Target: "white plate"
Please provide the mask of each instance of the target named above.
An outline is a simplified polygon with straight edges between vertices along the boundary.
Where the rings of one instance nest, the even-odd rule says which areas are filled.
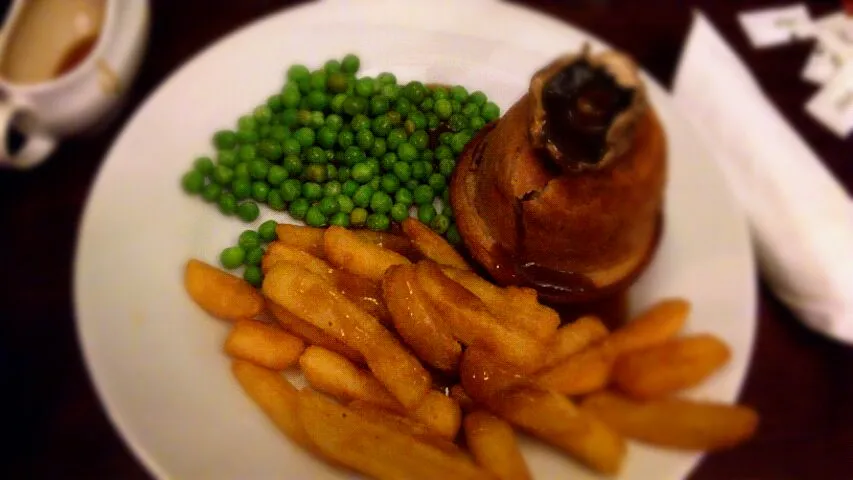
[[[349,476],[319,463],[291,445],[240,390],[221,351],[228,326],[205,315],[192,303],[182,289],[182,268],[190,256],[214,262],[221,248],[234,243],[246,224],[222,216],[215,208],[182,193],[178,180],[195,156],[209,152],[212,131],[233,126],[235,119],[281,87],[285,67],[297,61],[313,66],[351,51],[361,54],[364,73],[394,72],[399,78],[462,84],[485,92],[504,109],[522,94],[533,71],[561,53],[578,49],[584,40],[602,44],[576,29],[523,9],[488,1],[443,3],[437,2],[379,2],[342,9],[339,1],[308,5],[266,18],[216,43],[169,78],[134,115],[110,151],[92,191],[81,227],[75,273],[75,296],[79,334],[91,375],[110,417],[144,465],[158,478],[339,478]],[[649,92],[668,132],[671,164],[665,235],[653,265],[634,288],[632,298],[635,311],[667,295],[687,296],[695,306],[688,330],[714,332],[732,345],[733,357],[727,368],[692,394],[726,402],[735,399],[747,368],[754,332],[754,270],[745,224],[717,169],[657,84],[649,79]],[[687,475],[699,456],[632,444],[621,479],[677,479]],[[596,478],[570,459],[526,438],[522,447],[536,478]],[[257,223],[274,215],[265,210]]]

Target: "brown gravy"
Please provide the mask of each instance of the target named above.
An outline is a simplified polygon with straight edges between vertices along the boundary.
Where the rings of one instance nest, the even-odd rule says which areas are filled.
[[[13,25],[0,62],[0,76],[13,83],[32,84],[54,79],[72,70],[87,58],[96,44],[102,27],[106,8],[106,0],[27,0]]]

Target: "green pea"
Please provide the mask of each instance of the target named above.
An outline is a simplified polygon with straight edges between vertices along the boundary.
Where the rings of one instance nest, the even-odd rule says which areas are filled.
[[[222,250],[219,257],[220,262],[225,269],[234,269],[242,265],[245,259],[246,251],[242,248],[238,246],[231,246],[233,247],[228,247]]]
[[[390,213],[391,219],[399,223],[405,220],[409,215],[409,207],[401,203],[396,203],[391,207]]]
[[[352,196],[354,204],[359,207],[365,208],[370,205],[371,198],[374,192],[374,189],[367,185],[361,185]]]
[[[244,280],[248,283],[257,288],[261,287],[263,280],[263,274],[261,269],[256,265],[250,265],[245,268],[243,275]]]
[[[279,149],[281,149],[281,143],[285,141],[290,135],[289,128],[282,125],[274,125],[271,129],[269,137],[270,140],[278,144]]]
[[[329,109],[336,114],[340,114],[340,113],[344,112],[343,106],[346,101],[347,97],[346,93],[338,93],[332,97],[329,103]]]
[[[217,201],[220,195],[222,190],[220,185],[216,183],[210,183],[203,187],[201,194],[203,199],[208,202],[213,202]]]
[[[327,105],[329,100],[327,96],[323,92],[318,90],[314,90],[307,95],[307,102],[309,107],[313,110],[319,111],[324,109]]]
[[[499,118],[500,114],[500,110],[498,106],[493,102],[490,101],[481,106],[481,115],[486,122],[490,122]]]
[[[261,224],[258,228],[258,235],[260,239],[264,242],[269,242],[273,241],[277,239],[276,232],[277,222],[274,220],[267,220]]]
[[[469,122],[467,118],[463,114],[459,113],[455,113],[450,116],[448,122],[448,126],[452,132],[460,132],[468,126]]]
[[[282,105],[285,109],[291,109],[296,108],[301,100],[301,94],[298,88],[295,84],[289,84],[284,87],[281,93],[281,97]]]
[[[463,86],[457,85],[450,88],[450,97],[455,100],[461,103],[467,101],[468,97],[468,92]]]
[[[337,168],[334,164],[328,163],[326,165],[326,177],[328,180],[332,180],[336,179],[338,175]],[[327,150],[327,158],[333,157],[333,152]]]
[[[237,153],[233,150],[219,150],[217,153],[217,163],[224,166],[233,167],[238,163]]]
[[[381,166],[379,162],[376,158],[371,157],[366,159],[364,163],[366,163],[370,169],[371,175],[375,177],[381,173]]]
[[[247,251],[244,262],[248,266],[256,266],[260,265],[264,254],[264,249],[261,247],[255,247]]]
[[[471,118],[479,116],[480,112],[480,107],[475,104],[469,102],[463,105],[462,111],[461,113],[470,119]]]
[[[280,94],[274,94],[269,96],[267,100],[266,105],[270,108],[272,112],[280,112],[284,108],[283,105],[282,98]]]
[[[236,199],[241,200],[248,198],[251,194],[251,181],[247,178],[235,178],[231,185],[231,190],[234,195]]]
[[[387,144],[387,148],[394,151],[397,151],[400,145],[406,142],[407,138],[405,131],[401,129],[394,129],[389,132],[386,140]]]
[[[397,80],[395,74],[388,72],[381,72],[377,77],[377,81],[381,84],[385,85],[386,84],[396,84]]]
[[[341,183],[335,180],[327,181],[323,186],[323,197],[335,197],[341,193]]]
[[[292,217],[297,220],[303,220],[310,205],[309,201],[304,198],[297,198],[290,203],[288,211],[291,216]]]
[[[400,187],[400,179],[395,175],[391,173],[382,176],[380,188],[385,192],[389,194],[394,194]]]
[[[470,135],[463,131],[458,133],[454,134],[450,143],[450,146],[453,152],[457,154],[461,153],[466,145],[470,139]]]
[[[257,231],[251,230],[244,230],[240,235],[238,239],[238,245],[242,248],[247,251],[253,248],[260,246],[261,242],[260,236]]]
[[[432,219],[429,224],[429,226],[432,230],[441,235],[446,233],[450,225],[450,219],[446,216],[442,214],[436,214]]]
[[[393,167],[397,162],[397,156],[392,152],[388,153],[380,157],[380,162],[381,170],[385,172],[393,172]]]
[[[479,130],[485,126],[485,120],[479,116],[469,118],[469,128],[475,132]]]
[[[343,162],[345,165],[352,166],[365,161],[366,157],[362,150],[355,146],[350,146],[345,149],[343,156]],[[354,170],[351,174],[355,175]]]
[[[285,209],[286,205],[279,190],[271,189],[268,194],[266,201],[270,208],[277,211],[282,211]]]
[[[414,162],[411,166],[411,176],[413,180],[421,180],[427,177],[426,169],[422,162]]]
[[[353,146],[354,142],[354,136],[353,132],[344,130],[338,134],[338,144],[340,148],[345,150]]]
[[[429,225],[430,223],[436,215],[436,210],[432,203],[425,203],[418,206],[417,216],[420,221],[426,225]]]
[[[310,80],[311,88],[315,91],[321,92],[325,92],[327,87],[328,75],[324,70],[317,70],[311,73]]]
[[[346,74],[341,72],[329,72],[327,69],[328,77],[327,82],[327,86],[329,90],[335,93],[341,93],[346,91],[348,82]]]
[[[266,178],[268,174],[270,165],[266,160],[261,160],[259,159],[251,161],[248,165],[250,176],[254,179],[258,180],[262,180]]]
[[[307,225],[314,227],[323,227],[327,225],[327,218],[324,214],[321,209],[317,204],[308,208],[305,217],[305,221]]]
[[[441,145],[445,145],[449,146],[451,142],[453,137],[453,133],[448,131],[446,131],[439,134],[439,142]]]
[[[371,98],[369,104],[369,108],[370,114],[376,117],[384,114],[388,111],[390,107],[390,103],[388,98],[380,95],[381,96],[375,96]]]
[[[426,115],[420,111],[414,110],[409,115],[406,122],[411,121],[415,129],[412,131],[419,130],[423,130],[427,127],[427,122]]]
[[[374,142],[374,137],[373,133],[369,130],[359,130],[355,136],[356,143],[361,149],[365,151],[369,151],[372,147]]]
[[[346,54],[341,63],[341,71],[346,73],[353,74],[357,72],[359,68],[360,64],[360,60],[356,55],[352,54]]]
[[[298,179],[287,179],[280,186],[279,190],[284,201],[291,202],[297,198],[301,195],[302,186]]]
[[[422,162],[418,162],[423,164],[424,172],[424,177],[422,178],[427,179],[434,171],[434,165],[430,162],[424,161],[420,161]]]
[[[345,182],[351,178],[351,171],[349,167],[345,166],[342,166],[338,168],[338,174],[337,179],[341,182]]]
[[[449,118],[452,114],[452,106],[450,100],[443,98],[440,99],[436,98],[433,110],[434,112],[440,120],[445,120]]]
[[[252,184],[252,198],[259,202],[266,202],[267,197],[270,190],[270,186],[262,181],[257,181]]]
[[[251,201],[247,201],[242,203],[237,206],[237,214],[240,218],[246,222],[251,222],[258,218],[260,212],[259,208],[257,204]]]
[[[434,192],[431,186],[423,184],[421,184],[414,190],[413,195],[414,202],[419,205],[431,204],[435,196]]]
[[[379,190],[380,186],[380,177],[376,176],[375,176],[365,185],[370,187],[373,191]]]
[[[193,163],[193,168],[198,172],[204,176],[211,174],[214,168],[214,164],[210,157],[203,156],[195,159]]]
[[[322,126],[317,132],[316,137],[316,141],[319,146],[325,149],[330,149],[334,147],[337,140],[337,133],[326,126]]]
[[[405,205],[407,207],[413,205],[413,196],[410,190],[404,187],[401,187],[396,191],[395,196],[395,202],[401,204]]]
[[[290,108],[284,110],[280,115],[282,125],[288,127],[292,127],[298,124],[298,111],[294,108]]]
[[[399,97],[400,93],[400,89],[398,85],[394,84],[385,84],[381,86],[379,94],[382,96],[388,98],[389,101],[396,101]]]
[[[294,132],[293,137],[297,140],[301,147],[305,148],[313,145],[315,141],[315,131],[308,127],[303,127]]]
[[[425,87],[421,82],[415,81],[411,81],[406,85],[405,90],[406,97],[415,105],[420,105],[427,95],[427,91]]]
[[[387,214],[381,213],[372,213],[367,217],[366,222],[367,228],[374,231],[383,231],[387,230],[390,226],[390,220]]]
[[[350,226],[350,217],[349,213],[341,212],[334,213],[329,219],[329,224],[338,226],[346,228]]]
[[[272,161],[278,160],[282,155],[282,148],[280,144],[274,141],[270,140],[263,140],[258,144],[257,149],[257,153],[262,157]]]
[[[296,82],[300,80],[309,78],[310,74],[308,68],[303,65],[299,64],[294,64],[288,68],[287,73],[287,79],[291,81]]]
[[[307,163],[312,164],[319,164],[327,162],[327,156],[325,151],[321,147],[317,146],[311,146],[306,149],[304,153],[304,158]]]
[[[339,211],[339,207],[338,203],[336,199],[331,197],[324,197],[319,203],[319,208],[323,215],[328,218],[329,216],[333,215]]]
[[[349,95],[343,103],[343,111],[349,115],[354,116],[361,113],[365,112],[367,108],[367,101],[365,98],[352,95]]]
[[[462,105],[459,101],[455,99],[451,99],[450,101],[451,103],[451,107],[452,113],[461,113]]]
[[[257,155],[257,151],[255,145],[245,144],[241,145],[237,151],[237,156],[239,161],[244,162],[251,162],[256,159]]]
[[[353,132],[357,132],[361,130],[369,130],[371,126],[371,122],[370,118],[363,114],[356,114],[352,119],[350,123],[351,128]]]
[[[480,107],[486,103],[487,99],[486,95],[481,91],[478,90],[471,93],[469,97],[468,101]]]
[[[338,209],[339,211],[347,214],[351,212],[355,206],[353,200],[349,197],[342,194],[338,194],[335,198],[338,204]]]
[[[196,194],[201,192],[204,186],[204,175],[197,170],[191,170],[182,176],[182,187],[187,193]],[[216,168],[228,168],[221,165]]]
[[[434,153],[434,157],[440,161],[446,159],[453,159],[454,155],[450,147],[446,145],[440,145],[435,148]]]
[[[420,150],[424,150],[428,147],[429,141],[429,136],[426,131],[422,130],[417,130],[412,133],[407,142],[412,145],[415,149]]]
[[[383,138],[378,138],[374,137],[372,146],[369,151],[369,155],[377,158],[382,157],[386,153],[387,149],[387,141]]]
[[[452,218],[453,214],[452,208],[450,200],[450,188],[445,188],[441,195],[443,208],[442,209],[442,213]]]
[[[404,97],[399,97],[394,104],[394,110],[399,113],[403,117],[407,117],[409,113],[413,108],[411,101]]]
[[[390,131],[392,127],[391,121],[387,115],[382,115],[374,118],[371,123],[371,129],[376,137],[383,137],[387,136]]]
[[[259,106],[254,109],[253,115],[258,125],[262,125],[270,123],[273,113],[270,107],[265,104]]]
[[[357,80],[355,86],[355,94],[366,98],[371,96],[373,92],[374,86],[374,80],[369,77],[364,77]]]
[[[375,191],[371,197],[370,204],[370,209],[375,212],[381,213],[385,213],[389,212],[393,204],[391,197],[386,193],[382,191]]]
[[[235,132],[230,130],[220,130],[215,133],[213,139],[213,143],[216,148],[224,150],[234,148],[236,144],[237,140]]]
[[[419,107],[420,110],[425,113],[429,112],[433,112],[432,111],[434,107],[434,99],[430,97],[426,97],[421,103]]]
[[[434,192],[442,192],[446,186],[446,179],[442,174],[438,173],[434,173],[429,176],[427,181],[428,185],[432,188]]]
[[[367,183],[372,177],[372,173],[370,167],[366,162],[362,162],[354,165],[351,170],[352,179],[360,183]]]
[[[325,122],[324,115],[321,111],[312,111],[310,115],[309,120],[307,126],[313,130],[316,130],[324,126]]]
[[[368,215],[367,209],[360,207],[353,209],[350,213],[350,224],[353,226],[360,226],[365,224]]]
[[[237,202],[237,198],[233,193],[229,192],[223,192],[220,196],[218,200],[218,208],[221,213],[225,215],[232,215],[236,212]]]
[[[446,178],[450,178],[455,168],[455,161],[451,158],[443,158],[439,160],[439,174]]]
[[[352,179],[344,181],[342,185],[342,194],[351,197],[355,194],[360,185]]]
[[[323,197],[322,188],[319,183],[311,182],[305,182],[302,186],[302,196],[306,199],[311,201],[318,200]]]
[[[457,245],[461,244],[462,240],[455,223],[451,223],[446,232],[445,236],[449,243],[453,245]]]
[[[401,114],[397,111],[389,111],[386,115],[392,126],[392,128],[397,127],[402,123],[403,119]]]
[[[326,116],[324,126],[333,132],[339,132],[342,128],[344,123],[343,118],[339,115],[333,113]]]
[[[258,123],[254,116],[250,115],[242,115],[238,120],[238,130],[256,130]]]
[[[311,164],[306,167],[303,171],[303,175],[306,180],[317,183],[321,183],[327,181],[327,172],[326,168],[322,165],[315,164]]]
[[[420,185],[419,181],[413,178],[407,181],[406,181],[404,185],[406,189],[412,192]]]
[[[398,161],[393,164],[392,170],[395,176],[402,182],[407,181],[411,179],[412,171],[412,165],[408,163],[400,161]]]
[[[440,120],[436,114],[431,112],[426,114],[427,123],[427,127],[430,131],[437,129],[440,123]]]

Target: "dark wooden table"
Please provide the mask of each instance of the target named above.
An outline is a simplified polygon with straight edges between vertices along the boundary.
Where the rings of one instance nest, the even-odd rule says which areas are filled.
[[[3,478],[149,478],[106,419],[89,382],[76,341],[71,293],[72,263],[78,223],[90,185],[106,151],[129,114],[161,82],[183,62],[223,34],[289,3],[270,0],[161,0],[152,2],[152,29],[148,53],[125,108],[112,126],[93,136],[66,141],[47,164],[31,172],[0,171],[0,252],[3,258],[0,280],[0,389],[3,420],[0,474]],[[761,284],[757,344],[741,401],[756,407],[763,414],[760,432],[754,440],[735,450],[709,455],[693,474],[691,479],[800,479],[845,480],[853,478],[853,349],[828,341],[808,331]],[[750,48],[734,17],[742,9],[786,2],[711,0],[693,2],[609,0],[541,1],[526,3],[590,31],[630,53],[664,85],[670,85],[694,5],[704,10],[748,63],[771,98],[850,191],[853,187],[853,138],[842,141],[812,121],[803,111],[803,103],[815,90],[798,77],[812,45],[806,43],[759,51]],[[839,0],[812,3],[812,14],[822,14],[840,8]]]

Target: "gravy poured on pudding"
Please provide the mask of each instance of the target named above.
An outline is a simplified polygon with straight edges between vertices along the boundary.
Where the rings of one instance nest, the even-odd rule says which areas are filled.
[[[59,77],[72,70],[88,57],[97,42],[102,28],[106,6],[106,0],[27,0],[10,31],[0,63],[0,76],[13,83],[24,84],[35,84]]]

